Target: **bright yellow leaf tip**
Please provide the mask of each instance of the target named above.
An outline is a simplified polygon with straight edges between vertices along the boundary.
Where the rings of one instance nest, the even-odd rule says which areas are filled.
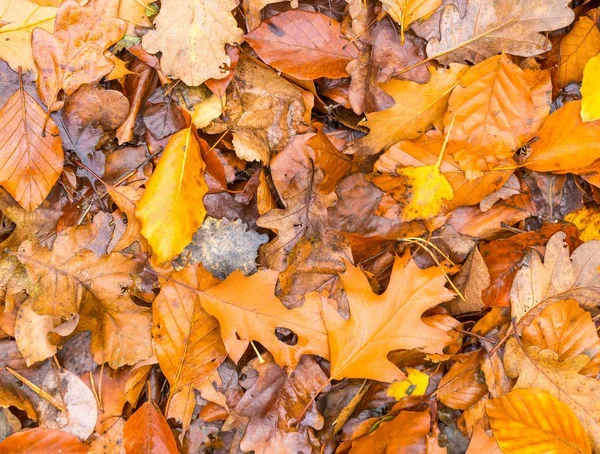
[[[429,383],[429,377],[428,375],[414,368],[406,367],[407,379],[402,381],[398,381],[391,384],[387,390],[387,394],[397,400],[399,400],[407,396],[421,396],[425,394]]]
[[[142,224],[142,234],[148,241],[152,248],[158,263],[171,259],[182,251],[191,241],[194,233],[201,226],[206,214],[203,199],[208,190],[204,177],[205,165],[202,159],[200,142],[191,127],[174,134],[168,143],[155,169],[137,206],[136,215]]]
[[[584,69],[583,80],[581,90],[582,99],[581,106],[581,117],[584,122],[594,121],[600,119],[600,55],[599,55],[589,60]]]

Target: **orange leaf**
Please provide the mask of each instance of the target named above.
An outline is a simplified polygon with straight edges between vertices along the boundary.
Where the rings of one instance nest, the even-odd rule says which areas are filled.
[[[166,420],[154,402],[145,402],[129,419],[125,425],[123,433],[123,443],[127,453],[164,454],[177,454],[179,453],[175,439],[171,430]]]
[[[600,53],[600,32],[596,26],[596,22],[584,16],[577,21],[570,32],[562,38],[560,45],[560,53],[557,79],[557,83],[559,88],[564,86],[571,82],[577,82],[582,80],[584,68],[588,61]]]
[[[16,433],[3,440],[0,444],[0,453],[5,454],[31,454],[50,453],[73,454],[84,454],[88,452],[88,447],[81,442],[76,436],[62,431],[51,429],[35,428]]]

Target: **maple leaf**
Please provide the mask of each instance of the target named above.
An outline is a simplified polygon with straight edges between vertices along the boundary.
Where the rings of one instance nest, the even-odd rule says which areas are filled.
[[[447,107],[447,101],[452,91],[459,83],[459,77],[467,68],[461,65],[451,65],[449,69],[431,70],[431,80],[425,84],[420,84],[410,81],[392,80],[381,85],[383,90],[395,100],[395,106],[389,109],[378,112],[368,113],[366,121],[360,123],[369,128],[370,132],[367,136],[354,142],[349,151],[366,155],[372,155],[386,148],[403,139],[416,139],[432,125],[441,126],[443,117]]]
[[[49,6],[39,5],[28,0],[0,0],[0,19],[4,24],[0,29],[0,59],[5,60],[16,72],[20,66],[23,71],[35,71],[35,67],[31,44],[32,31],[36,28],[40,28],[52,33],[58,5]]]
[[[538,253],[533,253],[529,264],[521,268],[516,274],[510,290],[510,298],[513,316],[519,320],[529,311],[546,300],[576,299],[579,303],[594,306],[598,304],[600,296],[600,258],[598,254],[600,247],[600,241],[592,241],[585,243],[577,248],[569,258],[569,248],[565,242],[566,234],[562,232],[557,232],[549,239],[544,256],[544,263]]]
[[[443,64],[466,61],[478,62],[501,51],[511,54],[525,57],[538,55],[550,49],[550,41],[539,32],[559,29],[570,24],[574,18],[574,13],[568,6],[568,0],[526,0],[514,2],[476,0],[469,2],[466,11],[462,17],[457,7],[449,6],[444,9],[440,19],[440,38],[433,37],[427,44],[427,55]]]
[[[581,17],[575,24],[570,32],[561,40],[560,47],[560,54],[557,74],[556,79],[558,86],[562,87],[571,82],[576,82],[582,79],[585,67],[588,61],[600,53],[600,33],[594,21],[587,17]]]
[[[194,389],[199,390],[204,398],[224,405],[224,401],[212,387],[211,379],[217,368],[227,356],[220,334],[218,321],[202,308],[197,292],[192,289],[204,290],[219,282],[200,266],[191,266],[173,274],[168,282],[163,285],[159,294],[153,303],[153,323],[152,334],[157,357],[162,371],[170,384],[170,405],[166,417],[175,417],[183,422],[184,431],[187,431],[196,403]],[[172,409],[182,409],[181,414],[175,415]]]
[[[504,359],[505,368],[508,375],[513,378],[519,377],[514,389],[527,389],[527,393],[531,393],[531,388],[537,388],[545,391],[564,404],[574,413],[591,439],[595,450],[599,447],[600,439],[599,423],[600,406],[597,400],[592,398],[600,389],[600,384],[597,379],[585,377],[578,372],[590,361],[586,355],[579,355],[563,361],[557,359],[558,354],[550,350],[542,350],[535,346],[527,347],[524,351],[515,339],[510,339],[507,344]]]
[[[225,44],[242,43],[244,33],[238,28],[231,11],[237,7],[237,0],[223,0],[218,2],[189,0],[164,0],[161,4],[161,11],[154,20],[155,30],[151,30],[142,37],[142,47],[151,54],[162,52],[161,67],[167,74],[180,79],[189,86],[199,86],[208,79],[221,79],[229,73],[221,67],[229,65],[231,61],[225,50]]]
[[[255,365],[258,377],[239,402],[236,408],[237,413],[250,419],[239,448],[246,452],[252,451],[267,454],[277,452],[312,452],[310,428],[318,430],[323,427],[323,420],[312,397],[328,383],[328,378],[315,360],[308,356],[303,356],[295,369],[288,373],[271,360]],[[290,421],[297,421],[295,425],[289,425]]]
[[[168,454],[178,454],[177,444],[174,436],[165,418],[153,401],[147,401],[126,421],[123,431],[123,442],[126,452],[145,452],[149,453],[158,452]]]
[[[265,20],[261,25],[245,37],[246,41],[252,46],[261,59],[276,69],[299,79],[310,80],[325,77],[333,79],[347,76],[346,66],[350,61],[358,56],[358,50],[355,44],[343,37],[340,27],[340,23],[323,14],[301,10],[289,10]]]
[[[142,225],[142,234],[148,240],[159,263],[169,260],[181,252],[192,240],[193,234],[201,225],[206,213],[203,202],[204,195],[209,191],[204,176],[205,166],[202,156],[202,149],[208,149],[206,142],[197,137],[195,130],[191,126],[171,136],[171,137],[151,177],[146,184],[146,188],[137,205],[136,214]]]
[[[563,403],[544,390],[534,389],[515,389],[506,395],[490,401],[486,407],[494,435],[503,453],[514,453],[535,449],[543,450],[547,452],[576,453],[592,453],[588,436],[574,413]]]
[[[5,138],[0,143],[0,183],[14,198],[22,207],[30,211],[38,207],[48,195],[62,172],[64,155],[61,142],[56,125],[50,118],[46,124],[44,133],[44,121],[45,113],[32,96],[25,91],[21,83],[19,90],[14,93],[0,110],[0,121],[2,125],[0,133]]]
[[[325,358],[329,356],[326,331],[319,314],[320,298],[315,294],[307,296],[302,307],[287,309],[275,295],[275,289],[278,273],[270,270],[262,270],[246,278],[240,271],[235,271],[223,282],[200,293],[202,308],[219,320],[222,338],[231,359],[235,362],[239,361],[251,340],[258,341],[273,354],[275,361],[281,366],[295,367],[303,354],[315,354]],[[282,342],[275,335],[276,328],[286,328],[298,336],[298,342],[291,346]]]
[[[63,102],[58,99],[61,91],[69,95],[86,83],[92,84],[98,81],[113,69],[114,65],[104,54],[106,49],[120,40],[125,32],[126,24],[123,20],[113,17],[104,17],[101,0],[93,0],[83,7],[75,0],[65,0],[60,6],[56,14],[54,34],[40,28],[33,31],[32,40],[34,60],[39,74],[37,81],[37,90],[44,104],[52,111],[62,108]]]
[[[444,347],[449,344],[450,339],[444,330],[425,324],[421,319],[422,313],[429,308],[453,298],[453,294],[444,287],[445,277],[439,268],[420,269],[407,253],[402,257],[396,257],[387,290],[381,295],[377,295],[372,292],[366,277],[359,269],[346,262],[346,272],[339,275],[346,292],[350,309],[350,320],[344,320],[330,304],[323,304],[322,314],[328,334],[331,360],[331,371],[330,375],[332,379],[352,378],[371,378],[386,382],[404,379],[404,374],[386,358],[388,352],[399,349],[419,349],[431,353],[441,353]]]

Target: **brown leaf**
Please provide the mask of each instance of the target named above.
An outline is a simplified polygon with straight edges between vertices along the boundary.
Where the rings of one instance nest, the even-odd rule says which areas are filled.
[[[127,26],[124,21],[115,17],[105,17],[101,0],[93,0],[83,7],[74,0],[65,0],[57,10],[54,34],[42,29],[33,30],[32,41],[34,59],[39,75],[37,82],[38,94],[50,111],[59,110],[64,104],[59,98],[60,91],[69,96],[82,85],[95,83],[112,70],[114,65],[104,54],[105,50],[121,39]]]
[[[308,356],[303,356],[295,369],[288,373],[271,360],[255,366],[259,377],[246,392],[236,407],[237,413],[250,419],[240,446],[243,451],[252,451],[263,454],[279,452],[310,453],[319,446],[314,446],[314,433],[309,434],[313,429],[318,430],[323,427],[323,418],[318,411],[316,403],[313,399],[316,393],[321,392],[328,381],[327,377],[315,360]]]
[[[0,443],[0,452],[4,453],[19,454],[37,454],[41,452],[59,452],[62,454],[86,454],[88,451],[88,447],[78,440],[75,436],[59,430],[36,428],[31,429],[16,433],[7,438]]]
[[[350,61],[358,56],[358,50],[355,44],[348,40],[341,34],[340,23],[322,14],[304,11],[297,9],[283,12],[266,20],[257,28],[247,35],[245,39],[254,49],[262,60],[276,69],[301,80],[311,80],[323,77],[327,77],[333,79],[347,76],[346,66]]]
[[[144,109],[143,120],[145,125],[148,130],[155,138],[160,140],[177,132],[183,129],[187,126],[187,122],[183,114],[177,104],[172,102],[164,102],[156,104],[151,104]]]
[[[451,408],[465,410],[476,402],[488,392],[486,384],[481,382],[478,375],[484,354],[483,349],[475,352],[470,353],[465,362],[456,362],[444,376],[438,385],[437,396],[440,401]]]
[[[169,454],[177,454],[179,453],[175,439],[171,430],[166,420],[154,402],[150,401],[144,403],[126,422],[123,432],[123,443],[127,453]]]
[[[585,16],[579,19],[568,34],[562,38],[560,45],[560,52],[556,82],[559,87],[563,87],[571,82],[578,82],[582,80],[584,67],[589,60],[600,53],[600,32],[596,26],[596,22]]]

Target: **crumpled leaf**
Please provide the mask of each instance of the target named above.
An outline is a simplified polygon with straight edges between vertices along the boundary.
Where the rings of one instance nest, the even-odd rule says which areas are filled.
[[[341,32],[340,23],[323,14],[296,9],[292,9],[281,13],[267,19],[257,28],[245,36],[245,40],[251,45],[261,59],[274,68],[298,79],[309,80],[325,77],[333,79],[347,76],[346,66],[350,61],[358,56],[358,50],[355,44],[345,38]]]
[[[516,274],[510,292],[510,298],[513,316],[519,320],[529,311],[544,301],[551,300],[576,299],[581,305],[596,306],[600,300],[600,241],[590,241],[583,244],[576,249],[569,258],[569,249],[565,242],[566,234],[562,232],[557,232],[549,239],[544,256],[544,263],[537,252],[532,252],[530,264],[523,266]]]
[[[217,2],[189,0],[163,0],[160,12],[154,21],[155,28],[144,35],[142,39],[142,47],[152,55],[162,51],[161,62],[161,69],[169,75],[182,80],[188,86],[200,85],[208,79],[221,79],[229,73],[221,68],[232,63],[225,51],[225,44],[242,43],[243,35],[231,13],[237,6],[237,0],[221,0]]]
[[[181,252],[191,241],[194,233],[201,225],[206,214],[203,202],[204,195],[208,192],[208,187],[204,178],[205,164],[202,158],[202,148],[209,148],[205,141],[197,137],[195,129],[188,127],[171,137],[151,177],[146,184],[146,188],[136,207],[136,216],[141,222],[143,236],[148,240],[159,263],[169,260]]]
[[[582,80],[585,67],[589,60],[600,53],[600,32],[597,27],[595,22],[589,18],[584,16],[579,18],[569,33],[562,38],[560,45],[560,54],[556,81],[559,87],[563,87],[572,82],[577,82]]]
[[[581,119],[585,122],[594,122],[600,120],[600,99],[598,81],[600,78],[600,54],[590,59],[587,63],[583,72],[583,82],[581,88],[582,101],[581,102]],[[600,42],[600,32],[598,32],[598,38]]]
[[[320,298],[315,294],[306,298],[303,306],[288,310],[275,295],[275,287],[278,275],[276,271],[262,270],[246,278],[239,270],[232,273],[225,281],[200,293],[201,302],[204,309],[219,320],[222,338],[231,359],[237,363],[252,340],[259,342],[272,353],[277,364],[294,368],[303,354],[314,354],[327,358],[329,355],[326,332],[319,314]],[[275,334],[275,328],[285,328],[296,334],[298,340],[296,344],[290,345],[281,342]]]
[[[240,400],[236,408],[238,414],[250,418],[239,447],[245,452],[253,451],[259,454],[267,454],[279,452],[312,453],[314,448],[311,442],[315,434],[308,434],[311,429],[320,430],[323,426],[323,419],[313,398],[315,394],[322,390],[324,385],[328,382],[328,378],[315,360],[308,356],[303,356],[294,371],[287,372],[271,360],[262,364],[255,360],[258,378]],[[289,423],[295,420],[295,424]]]
[[[404,257],[396,257],[387,290],[381,295],[373,294],[366,277],[359,269],[346,262],[346,272],[339,275],[347,295],[350,308],[350,320],[344,320],[330,303],[323,304],[322,314],[328,334],[331,359],[331,378],[338,380],[344,378],[366,378],[386,382],[405,379],[404,373],[386,358],[389,351],[400,349],[421,349],[429,353],[441,353],[444,347],[450,343],[450,338],[443,329],[425,324],[421,319],[422,313],[429,308],[453,298],[453,294],[444,287],[445,281],[444,275],[439,268],[420,269],[407,253]]]
[[[486,411],[489,417],[494,436],[504,454],[515,454],[525,452],[556,452],[573,454],[580,453],[591,454],[592,450],[588,436],[574,413],[563,403],[544,390],[536,389],[516,389],[505,395],[490,401],[486,407]]]
[[[403,139],[416,139],[432,125],[441,126],[443,117],[447,107],[447,102],[453,89],[459,84],[459,79],[466,67],[459,65],[451,65],[449,69],[430,70],[431,78],[427,84],[420,84],[410,81],[392,80],[381,85],[382,89],[393,98],[396,104],[392,108],[378,112],[367,114],[367,120],[360,124],[369,128],[370,132],[367,136],[352,143],[349,151],[363,155],[373,155]]]
[[[31,39],[32,33],[35,28],[40,28],[52,33],[58,5],[50,6],[41,6],[29,0],[0,0],[0,20],[6,23],[0,30],[0,59],[7,62],[16,72],[20,66],[23,71],[36,71],[32,52]]]
[[[166,417],[173,417],[183,422],[184,432],[189,428],[196,402],[194,389],[200,391],[205,399],[224,404],[224,399],[218,397],[212,385],[212,375],[227,355],[220,334],[219,325],[216,319],[208,314],[202,307],[197,293],[191,289],[205,290],[219,282],[200,266],[191,266],[173,274],[167,282],[162,285],[160,292],[153,303],[153,323],[152,334],[155,348],[161,370],[170,384],[170,403]]]
[[[19,454],[34,454],[37,452],[59,452],[62,454],[84,454],[88,453],[88,447],[80,441],[75,436],[60,430],[46,429],[37,427],[16,433],[5,439],[0,443],[0,452]]]
[[[123,433],[123,444],[127,453],[146,453],[179,454],[175,438],[165,418],[153,401],[147,401],[126,421]]]
[[[86,83],[93,84],[112,71],[114,65],[104,54],[105,50],[120,40],[125,32],[126,23],[117,17],[105,17],[101,0],[92,0],[82,7],[76,0],[64,0],[56,14],[55,28],[53,34],[43,29],[35,29],[32,36],[33,56],[39,75],[37,82],[38,95],[51,112],[62,108],[63,102],[58,98],[61,91],[69,95]]]
[[[0,134],[6,137],[0,148],[0,183],[24,209],[31,211],[38,207],[48,195],[62,172],[64,153],[56,124],[50,118],[45,125],[46,129],[44,134],[44,121],[45,113],[32,96],[24,90],[21,83],[19,90],[15,92],[0,110]]]
[[[559,29],[570,24],[574,18],[574,13],[568,6],[569,0],[525,0],[507,3],[502,0],[482,1],[469,1],[463,18],[456,7],[451,6],[444,9],[440,19],[440,38],[432,37],[427,46],[427,55],[443,64],[467,61],[476,63],[501,51],[510,54],[526,57],[538,55],[550,49],[550,42],[541,32]]]
[[[267,165],[272,154],[283,150],[296,134],[306,131],[310,122],[310,115],[314,100],[313,95],[300,89],[286,80],[277,76],[274,71],[249,58],[241,56],[227,93],[227,103],[223,117],[228,120],[216,120],[204,130],[208,133],[214,134],[223,132],[230,128],[233,135],[233,144],[238,158],[250,161],[260,160]]]
[[[43,398],[39,403],[39,426],[47,429],[58,429],[76,436],[84,442],[93,432],[97,419],[97,403],[92,392],[78,376],[67,370],[60,371],[50,370],[40,387],[64,405],[66,411],[61,411]]]
[[[268,236],[249,229],[247,225],[239,219],[232,222],[228,218],[216,219],[207,217],[198,231],[194,234],[192,243],[185,248],[182,254],[191,265],[199,263],[214,276],[220,279],[224,279],[234,271],[239,270],[245,275],[253,273],[256,269],[256,259],[258,255],[258,248],[268,241]]]

